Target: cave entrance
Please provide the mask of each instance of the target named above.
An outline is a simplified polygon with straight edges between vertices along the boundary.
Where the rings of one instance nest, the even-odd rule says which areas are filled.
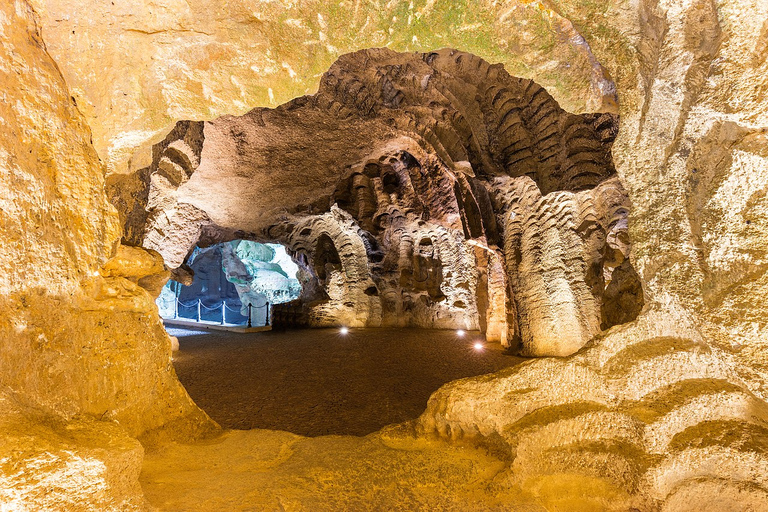
[[[191,322],[205,326],[244,327],[270,326],[271,322],[271,309],[274,305],[289,302],[298,298],[301,292],[301,285],[297,278],[298,268],[281,244],[264,244],[246,240],[235,240],[203,248],[195,246],[186,262],[186,268],[195,278],[186,284],[173,280],[166,284],[157,300],[159,311],[167,325],[185,325]]]

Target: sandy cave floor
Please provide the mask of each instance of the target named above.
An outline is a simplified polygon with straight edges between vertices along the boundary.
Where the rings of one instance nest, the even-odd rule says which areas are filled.
[[[499,344],[485,343],[482,351],[475,350],[473,344],[480,337],[474,332],[459,338],[454,331],[413,329],[351,329],[347,335],[341,335],[338,329],[306,329],[243,334],[217,331],[204,332],[173,329],[172,333],[179,338],[180,350],[174,354],[174,365],[179,378],[195,402],[224,428],[245,430],[257,428],[287,431],[305,436],[336,435],[367,435],[387,425],[416,418],[424,411],[429,396],[443,384],[461,378],[494,372],[519,363],[524,359],[504,354]]]
[[[265,430],[228,431],[216,438],[193,445],[171,444],[146,453],[140,480],[143,492],[151,505],[164,512],[187,511],[225,512],[246,511],[359,512],[384,511],[546,511],[529,493],[508,484],[507,464],[484,451],[431,439],[415,438],[391,426],[381,432],[364,437],[344,436],[301,437],[289,433]],[[594,504],[579,508],[568,504],[559,510],[594,511]]]
[[[179,337],[181,350],[174,355],[174,364],[181,380],[195,401],[224,427],[250,430],[225,430],[220,436],[190,445],[171,443],[147,451],[140,482],[149,503],[163,511],[239,511],[252,510],[339,511],[448,510],[499,511],[504,510],[543,511],[527,493],[505,484],[507,464],[479,448],[414,436],[408,425],[382,426],[415,418],[424,410],[429,395],[447,381],[513,367],[524,359],[504,354],[500,345],[486,343],[483,351],[473,349],[477,334],[459,338],[454,332],[411,329],[353,329],[343,337],[336,328],[248,334],[213,332]]]

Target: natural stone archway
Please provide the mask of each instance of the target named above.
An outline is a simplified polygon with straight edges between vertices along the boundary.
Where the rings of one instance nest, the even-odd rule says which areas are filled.
[[[285,243],[290,250],[304,255],[329,300],[308,306],[309,325],[414,326],[474,329],[480,327],[507,346],[520,343],[525,355],[568,355],[602,330],[636,317],[644,303],[638,279],[629,265],[626,226],[629,204],[612,164],[610,149],[618,128],[615,115],[568,115],[537,83],[517,78],[471,54],[450,50],[405,55],[382,48],[342,56],[323,77],[317,95],[299,98],[276,109],[256,109],[241,117],[229,116],[205,123],[181,122],[155,149],[151,166],[112,181],[111,190],[125,223],[126,241],[159,251],[171,267],[179,267],[191,247],[203,238],[217,241],[242,236]],[[487,261],[505,256],[507,275],[503,282],[485,270],[479,283],[478,261]],[[611,301],[622,306],[622,314],[603,314],[618,308],[605,300],[615,267],[625,262],[621,285],[611,287]]]

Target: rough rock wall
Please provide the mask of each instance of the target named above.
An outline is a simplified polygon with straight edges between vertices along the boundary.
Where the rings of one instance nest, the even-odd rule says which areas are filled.
[[[83,417],[65,421],[58,417],[25,406],[3,392],[0,396],[0,505],[3,510],[23,512],[66,510],[97,512],[115,510],[135,512],[153,510],[145,501],[138,479],[141,471],[144,452],[141,444],[127,434],[123,428],[112,422]]]
[[[504,64],[512,74],[529,77],[556,93],[556,98],[568,111],[616,111],[616,88],[571,22],[540,2],[495,2],[487,0],[416,0],[412,2],[282,2],[243,0],[117,0],[95,4],[77,0],[33,0],[41,15],[45,39],[94,132],[94,144],[110,172],[125,172],[136,149],[161,139],[179,119],[207,120],[226,114],[243,114],[256,105],[276,106],[293,98],[315,92],[318,79],[340,55],[363,48],[386,47],[401,51],[424,51],[444,47],[456,47]]]
[[[605,497],[606,508],[648,510],[766,510],[768,498],[766,434],[765,297],[766,186],[766,52],[768,9],[766,2],[669,2],[610,3],[586,8],[556,1],[558,10],[582,30],[602,64],[614,72],[620,94],[622,126],[613,150],[617,168],[634,206],[628,222],[633,245],[631,255],[651,302],[639,319],[595,339],[588,348],[567,359],[535,361],[505,375],[450,384],[434,395],[420,423],[422,429],[445,437],[479,439],[511,454],[510,480],[543,495],[577,473],[580,486]],[[578,493],[559,486],[561,500],[578,500]]]
[[[741,345],[745,363],[764,365],[766,328],[761,307],[766,291],[764,259],[765,215],[762,204],[765,163],[761,142],[766,124],[766,0],[561,2],[477,2],[419,1],[381,5],[225,1],[221,2],[160,0],[141,2],[112,1],[93,9],[91,3],[68,0],[37,0],[46,39],[94,133],[95,145],[113,173],[141,169],[151,158],[148,151],[127,164],[136,148],[163,136],[178,119],[208,119],[224,113],[244,112],[252,105],[274,105],[314,90],[317,77],[343,52],[379,45],[404,50],[424,50],[451,45],[503,64],[514,75],[536,79],[569,111],[617,111],[616,94],[621,96],[622,129],[613,150],[618,172],[637,209],[629,228],[637,246],[633,259],[652,296],[671,295],[687,306],[698,304],[696,313],[719,343]],[[660,230],[660,219],[669,219],[669,225]]]
[[[616,118],[609,114],[579,116],[565,112],[544,89],[531,81],[512,77],[502,67],[456,50],[406,54],[376,48],[342,56],[323,77],[317,94],[296,99],[276,109],[256,109],[241,117],[227,116],[207,123],[183,121],[154,149],[151,166],[111,180],[110,190],[125,222],[125,242],[159,251],[171,267],[180,267],[196,243],[246,237],[285,243],[323,294],[305,298],[310,325],[400,326],[482,329],[506,345],[521,342],[525,353],[533,355],[568,355],[604,328],[637,317],[643,301],[639,281],[627,261],[625,279],[633,293],[617,285],[611,306],[605,299],[614,267],[626,261],[629,248],[625,237],[629,201],[615,176],[609,148],[616,133]],[[487,261],[506,255],[506,280],[487,272]],[[567,337],[557,331],[557,326],[569,326]]]
[[[577,193],[561,192],[543,196],[534,182],[527,177],[513,178],[496,178],[490,187],[498,202],[499,219],[503,219],[503,253],[506,259],[506,269],[516,306],[516,319],[523,342],[523,354],[569,355],[575,352],[602,330],[635,319],[644,305],[640,281],[628,261],[630,245],[622,235],[626,236],[626,224],[629,207],[625,191],[616,177],[604,181],[592,190]],[[625,286],[620,295],[608,298],[606,292],[618,286]],[[527,340],[537,340],[531,345]]]
[[[647,344],[658,356],[624,354],[633,372],[642,361],[641,378],[655,380],[676,369],[666,365],[688,359],[683,365],[695,377],[700,355],[708,352],[722,363],[702,365],[715,382],[682,377],[680,393],[674,385],[639,400],[650,416],[627,415],[618,403],[608,402],[620,416],[594,416],[568,421],[580,415],[568,405],[567,395],[601,397],[600,388],[622,398],[622,365],[606,366],[592,360],[593,350],[570,360],[541,360],[527,365],[514,386],[494,376],[445,388],[436,400],[450,404],[463,421],[489,433],[497,410],[476,418],[472,410],[486,396],[495,397],[513,412],[500,416],[507,439],[531,424],[544,426],[552,444],[564,440],[554,452],[567,470],[559,479],[536,478],[537,463],[528,464],[534,492],[552,490],[565,500],[586,488],[619,510],[627,502],[594,479],[588,468],[612,468],[619,485],[631,489],[633,479],[655,482],[651,496],[670,510],[737,508],[738,500],[758,511],[765,502],[764,453],[760,403],[730,408],[733,420],[708,420],[705,410],[724,411],[709,396],[730,392],[737,401],[764,388],[765,375],[746,375],[764,360],[766,286],[762,247],[765,237],[763,129],[766,125],[766,22],[768,7],[764,1],[675,2],[595,2],[501,3],[488,26],[509,23],[499,41],[520,35],[505,51],[524,53],[539,41],[552,41],[522,14],[556,12],[539,20],[561,20],[584,35],[595,55],[617,82],[623,127],[613,148],[617,170],[634,204],[629,226],[635,249],[632,256],[652,300],[654,313],[608,334],[626,338],[618,347],[633,345],[639,350],[660,333],[658,324],[666,322],[663,337],[703,340],[699,350],[663,341]],[[77,93],[86,110],[89,100],[103,115],[88,113],[99,147],[120,156],[156,134],[177,118],[198,118],[169,108],[159,116],[133,114],[152,111],[161,90],[180,105],[190,97],[200,117],[214,117],[202,92],[207,71],[192,64],[175,66],[181,59],[150,58],[154,63],[171,62],[178,79],[167,89],[147,79],[146,68],[119,54],[128,37],[137,37],[126,46],[186,50],[190,45],[156,44],[154,38],[174,42],[200,34],[156,27],[117,31],[100,38],[112,20],[136,20],[129,15],[101,21],[89,2],[79,2],[70,7],[62,0],[60,12],[46,11],[47,31],[58,60],[73,83],[82,80]],[[508,68],[519,76],[536,76],[571,111],[574,104],[563,100],[571,92],[583,102],[583,89],[568,87],[568,77],[591,68],[576,64],[569,68],[556,50],[540,52],[529,69]],[[303,25],[285,18],[262,16],[262,21],[244,25],[287,36],[263,47],[293,53],[309,63],[304,49],[314,46],[285,44]],[[362,35],[349,49],[373,46],[372,33],[362,29],[369,8],[362,6],[354,23],[343,22]],[[517,398],[531,392],[528,381],[547,384],[546,403],[562,404],[542,408]],[[668,415],[657,430],[674,434],[675,443],[657,442],[647,426]],[[527,441],[529,460],[547,464],[535,434]],[[488,56],[486,52],[453,39],[427,42],[425,49],[448,44]],[[325,46],[336,44],[332,31],[316,29],[310,35]],[[551,76],[565,79],[562,84],[541,80],[542,63],[552,62]],[[402,39],[410,16],[399,16],[391,34]],[[714,302],[704,302],[705,276],[717,291]],[[645,462],[655,446],[663,446],[670,455]],[[297,94],[275,86],[275,103]],[[413,19],[446,11],[431,11],[417,4]],[[619,442],[610,442],[625,419],[629,425]],[[230,40],[252,41],[233,25]],[[91,42],[99,50],[111,58],[91,59]],[[578,372],[585,367],[605,374],[593,379]],[[732,353],[705,348],[713,344],[742,350]],[[292,74],[271,56],[275,65],[269,72]],[[446,38],[478,32],[446,29]],[[168,9],[152,10],[147,19],[161,19]],[[227,17],[209,16],[210,8],[200,18],[210,23]],[[229,98],[210,97],[211,103],[229,106]],[[88,10],[79,16],[66,16],[68,8]],[[121,69],[109,79],[95,71]],[[583,437],[594,430],[600,432],[595,443]],[[223,55],[252,57],[253,53],[231,51]],[[211,62],[190,52],[190,62]],[[227,84],[229,73],[211,73],[225,78],[216,83]],[[390,31],[381,27],[382,45]],[[307,19],[317,17],[317,11],[309,8]],[[125,101],[123,112],[111,107]],[[226,47],[215,40],[209,49]],[[559,480],[567,487],[546,485]],[[443,25],[457,30],[463,23]],[[431,405],[429,415],[442,414]],[[321,42],[320,32],[333,35]],[[496,272],[495,287],[503,281]],[[566,45],[579,38],[565,37]],[[574,384],[562,387],[564,378]],[[606,466],[608,458],[619,464]]]
[[[698,319],[711,342],[738,355],[744,365],[761,369],[763,387],[768,373],[768,323],[765,318],[765,306],[768,295],[768,156],[765,143],[768,126],[768,86],[766,52],[768,6],[767,2],[701,2],[641,3],[638,11],[640,32],[635,35],[638,65],[637,87],[627,90],[628,103],[638,104],[622,116],[622,132],[617,142],[618,169],[636,206],[629,231],[635,244],[633,259],[651,296],[663,302],[667,294],[686,306]]]
[[[0,174],[3,183],[0,204],[0,364],[0,387],[23,403],[69,419],[79,414],[118,422],[133,435],[186,417],[199,426],[206,421],[176,379],[170,363],[170,343],[158,319],[151,293],[158,293],[168,274],[159,255],[141,249],[119,246],[118,216],[105,197],[103,169],[90,142],[90,133],[57,67],[44,48],[31,7],[21,0],[0,5],[0,70],[4,99],[0,108]]]
[[[607,335],[596,338],[589,346],[570,358],[536,360],[496,374],[449,383],[433,395],[417,426],[418,433],[486,446],[509,459],[509,466],[497,479],[543,500],[558,503],[562,510],[579,510],[579,503],[593,501],[587,509],[669,511],[767,510],[768,502],[768,404],[753,393],[730,355],[710,346],[683,309],[669,304],[648,309],[637,321],[611,329]]]

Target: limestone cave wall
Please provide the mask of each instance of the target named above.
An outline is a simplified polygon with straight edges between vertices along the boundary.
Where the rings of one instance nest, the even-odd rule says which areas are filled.
[[[104,170],[90,142],[89,130],[55,64],[46,51],[38,31],[35,13],[24,1],[3,4],[3,79],[4,89],[2,145],[3,193],[2,224],[2,302],[0,361],[4,369],[0,381],[19,401],[70,417],[81,413],[118,420],[134,435],[178,418],[199,413],[177,381],[170,365],[170,343],[157,317],[153,299],[169,275],[158,254],[119,245],[120,231],[117,213],[104,196]]]
[[[0,77],[4,99],[0,108],[0,173],[3,190],[0,211],[0,403],[0,506],[9,510],[54,509],[84,503],[99,508],[144,506],[138,482],[143,447],[130,437],[173,424],[178,434],[189,436],[214,426],[212,422],[195,406],[177,380],[170,364],[170,341],[157,317],[153,296],[169,276],[159,254],[120,245],[119,217],[104,195],[104,169],[90,141],[90,131],[40,36],[35,13],[25,1],[0,4]],[[57,483],[54,490],[37,484],[47,478]]]
[[[178,139],[193,149],[202,129],[202,148],[216,138],[228,150],[250,137],[234,117],[176,126],[178,136],[162,140],[180,119],[208,120],[237,107],[258,134],[258,114],[245,113],[254,105],[275,105],[304,94],[341,52],[390,43],[402,51],[454,46],[505,64],[511,73],[538,81],[569,110],[620,113],[621,126],[611,149],[616,171],[633,207],[625,221],[632,244],[628,257],[643,283],[647,304],[638,319],[609,329],[572,357],[537,359],[505,373],[451,383],[435,394],[414,433],[484,446],[508,460],[493,485],[519,484],[533,499],[568,504],[586,492],[614,510],[761,510],[768,501],[766,386],[766,169],[768,6],[763,0],[470,3],[457,14],[441,2],[414,3],[402,13],[362,5],[334,18],[324,5],[263,3],[256,10],[240,2],[110,2],[106,5],[64,0],[37,0],[43,36],[57,64],[47,53],[30,6],[23,0],[0,4],[0,71],[5,99],[0,106],[0,164],[4,185],[0,237],[3,313],[0,323],[2,442],[0,494],[5,503],[36,508],[146,509],[137,482],[143,448],[130,436],[184,417],[187,433],[206,422],[173,377],[169,343],[150,298],[167,274],[154,253],[119,245],[119,218],[104,199],[102,169],[89,138],[112,173],[159,172],[162,154],[134,151],[150,142],[165,150]],[[534,268],[538,262],[507,260],[515,248],[536,246],[517,233],[529,226],[543,243],[553,239],[563,226],[555,217],[547,228],[548,211],[564,212],[567,225],[592,203],[602,201],[604,215],[584,225],[592,235],[619,212],[612,172],[586,190],[548,188],[535,176],[492,172],[476,155],[459,156],[443,132],[428,152],[418,139],[409,152],[421,165],[436,153],[450,173],[471,183],[448,197],[472,194],[483,212],[473,179],[496,185],[487,197],[497,211],[525,212],[521,220],[496,219],[504,256],[481,248],[472,261],[489,290],[482,308],[511,311],[500,289],[508,287],[505,264]],[[281,185],[312,189],[300,209],[268,213],[255,225],[221,222],[231,213],[192,208],[179,218],[198,218],[200,229],[187,239],[214,241],[242,228],[248,236],[273,226],[288,239],[291,216],[311,224],[332,223],[351,232],[370,209],[363,200],[330,208],[337,181],[312,181],[306,174]],[[379,149],[366,146],[399,130],[428,139],[416,129],[366,122],[334,137],[352,141],[343,151],[354,165]],[[318,251],[328,240],[310,230],[301,241],[324,257],[304,267],[332,281],[340,263],[368,251],[364,237],[351,238],[346,251]],[[613,288],[623,289],[627,240],[622,233],[604,228]],[[473,241],[477,224],[463,207],[433,224]],[[142,179],[123,183],[145,202],[121,219],[143,217],[144,205],[169,196],[150,197]],[[589,328],[626,319],[585,302]],[[295,102],[261,115],[265,124],[308,106]],[[511,324],[498,314],[486,315],[486,332],[501,334]],[[185,156],[196,168],[186,183],[202,178],[205,152]],[[186,148],[179,143],[165,173],[183,169]],[[189,247],[176,243],[177,253],[163,255],[174,266],[183,262]],[[591,254],[594,244],[588,235],[574,253]],[[375,314],[375,301],[364,290],[365,315]],[[301,140],[274,157],[304,151]],[[408,101],[388,86],[392,102]],[[339,101],[340,108],[358,109],[354,102]],[[416,253],[430,256],[419,238]],[[125,55],[125,46],[144,49]]]

